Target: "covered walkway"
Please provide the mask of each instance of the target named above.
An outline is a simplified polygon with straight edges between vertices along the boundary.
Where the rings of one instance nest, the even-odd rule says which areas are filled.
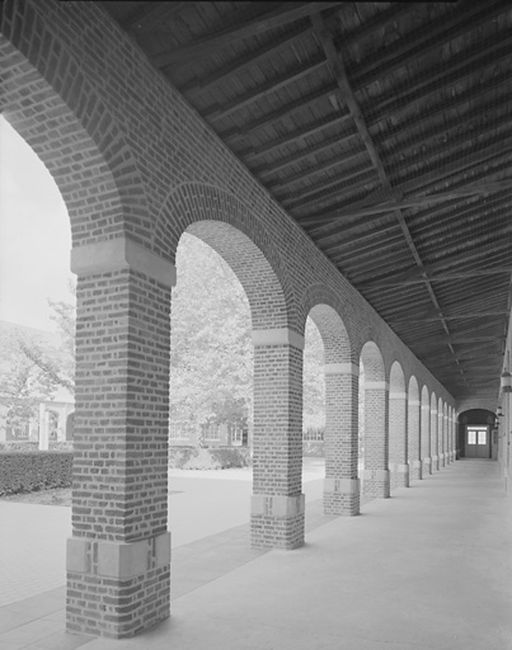
[[[512,596],[509,585],[512,572],[512,519],[498,463],[487,460],[461,460],[409,488],[399,488],[391,499],[377,499],[363,505],[361,517],[331,517],[321,514],[320,500],[308,504],[306,546],[293,552],[250,550],[247,544],[248,526],[240,526],[178,548],[173,555],[173,598],[171,618],[153,630],[132,639],[114,640],[63,633],[65,589],[58,589],[0,609],[0,650],[69,650],[80,647],[86,650],[113,650],[118,648],[199,650],[254,649],[268,648],[374,650],[430,649],[501,650],[512,648]]]

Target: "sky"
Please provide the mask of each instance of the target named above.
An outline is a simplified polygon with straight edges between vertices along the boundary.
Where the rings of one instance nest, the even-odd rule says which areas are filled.
[[[40,159],[0,114],[0,319],[39,329],[55,331],[56,325],[50,318],[50,311],[47,299],[73,301],[68,282],[74,277],[69,268],[71,233],[69,219],[65,205],[56,184]]]

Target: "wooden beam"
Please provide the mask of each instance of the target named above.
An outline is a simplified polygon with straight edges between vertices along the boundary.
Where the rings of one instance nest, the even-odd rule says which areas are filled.
[[[441,179],[445,179],[468,168],[474,167],[497,157],[508,157],[512,152],[512,134],[485,146],[472,156],[466,155],[453,162],[438,166],[432,171],[418,176],[395,186],[393,191],[398,195],[405,195],[431,184]],[[357,203],[343,211],[317,215],[317,221],[319,225],[337,219],[342,219],[348,217],[377,214],[388,210],[382,210],[382,202],[377,209],[371,198]],[[385,208],[391,207],[389,201]]]
[[[397,202],[386,202],[375,205],[371,207],[353,210],[348,209],[344,212],[337,213],[336,219],[342,219],[346,217],[354,217],[369,216],[386,212],[392,212],[406,208],[415,207],[421,207],[434,204],[448,200],[473,196],[478,195],[484,195],[505,190],[512,190],[512,183],[509,179],[503,182],[489,183],[481,185],[471,185],[466,189],[462,188],[429,195],[417,196],[412,196]]]
[[[225,66],[216,72],[200,79],[196,78],[178,89],[184,94],[195,94],[203,91],[219,83],[250,66],[258,63],[276,52],[292,43],[299,38],[308,34],[312,31],[312,25],[308,24],[304,25],[289,27],[286,34],[277,41],[273,40],[244,57],[237,58],[237,60]],[[405,15],[413,10],[398,4],[396,6],[392,6],[387,10],[378,14],[358,27],[348,34],[343,35],[343,43],[346,45],[367,36],[392,21],[398,16]]]
[[[339,138],[332,138],[332,137],[313,147],[308,146],[296,153],[294,153],[274,163],[264,165],[250,169],[254,174],[264,177],[269,176],[285,168],[307,159],[312,158],[319,153],[322,153],[339,145],[340,141]],[[340,161],[346,164],[349,162],[366,154],[365,149],[360,149],[356,151],[343,151],[338,154]],[[357,134],[350,134],[350,138],[355,137]]]
[[[405,146],[409,145],[412,131],[425,124],[429,124],[433,118],[440,116],[442,118],[438,125],[439,130],[444,128],[444,119],[447,107],[446,101],[442,101],[430,109],[427,116],[419,113],[406,121],[398,122],[393,128],[387,128],[385,132],[377,138],[377,143],[383,146],[388,139],[393,139],[392,144],[397,142],[400,143],[400,136],[404,136]],[[503,88],[508,89],[510,85],[510,75],[505,72],[475,87],[471,87],[455,96],[450,98],[450,110],[457,109],[466,105],[479,105],[479,101],[491,94],[491,101],[484,106],[491,106],[492,101],[496,101],[496,90]],[[368,119],[369,126],[374,126],[381,118],[380,114],[377,120]]]
[[[353,169],[341,178],[339,177],[329,179],[307,186],[300,185],[305,189],[293,191],[289,194],[280,197],[276,196],[277,200],[281,202],[292,202],[296,203],[309,195],[328,189],[334,185],[346,184],[346,188],[351,191],[354,187],[359,188],[372,182],[375,175],[373,169],[362,166]],[[340,164],[339,160],[334,160],[318,166],[301,174],[300,177],[295,177],[288,183],[274,186],[279,189],[292,186],[319,173],[323,174]],[[352,183],[352,188],[348,182],[356,178],[358,183]],[[275,191],[275,187],[269,186],[268,190]]]
[[[152,57],[154,64],[158,67],[163,67],[177,61],[186,59],[190,60],[199,57],[211,55],[214,51],[228,46],[237,41],[255,36],[275,28],[290,24],[307,17],[316,12],[321,12],[336,6],[340,2],[285,2],[279,4],[275,10],[261,14],[236,25],[198,39],[188,44],[158,53]]]
[[[347,78],[344,64],[334,45],[332,36],[326,29],[322,18],[319,14],[315,14],[311,18],[314,30],[317,35],[341,93],[342,100],[346,104],[359,132],[361,138],[376,169],[381,181],[385,182],[386,176],[382,163],[371,138],[358,105]]]
[[[319,38],[342,94],[343,99],[348,107],[365,146],[372,161],[385,191],[391,194],[393,191],[384,166],[372,139],[350,84],[348,80],[341,54],[336,51],[331,34],[324,27],[323,20],[318,14],[311,18],[314,29]],[[421,259],[402,214],[399,209],[394,212],[404,236],[406,242],[417,265],[421,269],[423,268]],[[435,307],[440,315],[443,328],[448,335],[451,334],[432,286],[426,277],[425,286]],[[451,345],[448,346],[455,358],[456,363],[458,363],[455,353]]]
[[[155,25],[160,24],[162,20],[171,16],[179,11],[188,3],[184,2],[176,2],[152,1],[151,3],[145,2],[141,6],[136,8],[134,12],[131,12],[120,24],[125,31],[137,33],[139,31],[150,28]]]
[[[270,80],[256,89],[251,90],[237,97],[230,101],[217,106],[202,114],[202,117],[207,120],[212,121],[223,119],[256,101],[263,98],[300,79],[317,71],[326,65],[325,59],[317,56],[304,65],[298,66],[295,70],[290,70],[278,77]]]
[[[292,101],[276,110],[266,114],[262,117],[255,120],[244,125],[243,129],[239,128],[232,129],[228,131],[221,132],[220,135],[224,140],[245,139],[254,132],[288,116],[297,110],[301,110],[307,106],[324,98],[334,93],[338,86],[334,83],[330,83],[317,90],[303,97],[298,101]],[[255,157],[258,150],[253,149],[239,154],[244,157]],[[346,115],[339,116],[339,121],[344,121],[348,118]]]
[[[303,140],[307,137],[338,124],[342,126],[351,120],[349,115],[330,115],[326,117],[304,126],[279,138],[272,140],[269,144],[257,149],[253,149],[240,152],[240,157],[249,162],[283,147]],[[352,132],[348,133],[344,132],[341,142],[348,142],[358,135]],[[336,142],[332,138],[328,142],[322,143],[322,147],[317,150],[328,148],[340,143],[339,138]],[[318,151],[313,148],[308,147],[300,154],[308,152],[313,155]],[[281,168],[276,163],[276,168],[269,167],[269,174]],[[297,161],[302,158],[297,154]],[[285,166],[290,163],[285,159]],[[260,166],[259,170],[264,170]]]
[[[368,85],[402,67],[415,57],[424,57],[433,52],[438,52],[448,43],[474,29],[476,25],[480,25],[490,20],[500,13],[507,12],[510,7],[509,0],[494,3],[488,2],[483,4],[467,1],[463,7],[460,2],[449,14],[445,14],[430,22],[427,29],[422,25],[380,52],[378,57],[373,56],[360,64],[352,77],[354,85]]]
[[[215,72],[203,78],[196,78],[178,89],[184,94],[195,94],[203,92],[251,66],[259,63],[277,52],[293,43],[295,40],[308,34],[312,31],[312,26],[308,24],[299,24],[299,25],[291,27],[283,37],[277,40],[273,39],[261,47],[251,52],[245,56],[239,57],[234,61],[221,68]]]
[[[379,121],[383,113],[399,113],[401,109],[414,103],[423,101],[433,94],[438,94],[440,86],[446,86],[452,83],[460,83],[467,77],[474,76],[476,67],[496,65],[503,59],[509,58],[512,41],[512,35],[500,40],[495,39],[487,41],[480,48],[471,50],[471,54],[465,50],[453,58],[451,62],[440,66],[429,73],[422,73],[415,81],[409,80],[400,87],[394,89],[383,99],[374,101],[368,108],[368,119],[370,123]]]
[[[448,272],[435,274],[431,274],[425,269],[431,282],[449,281],[470,278],[506,274],[512,274],[512,267],[501,267],[494,269],[476,269],[472,271],[452,272]],[[423,283],[426,280],[422,277],[412,278],[392,280],[380,279],[367,281],[358,284],[358,290],[363,290],[384,287],[397,287]]]
[[[290,194],[286,200],[282,199],[279,202],[287,209],[292,209],[301,210],[311,205],[315,205],[320,202],[336,199],[341,195],[355,192],[358,190],[363,191],[374,179],[374,173],[372,169],[371,171],[355,172],[351,175],[352,179],[359,179],[359,181],[351,184],[347,183],[347,178],[340,179],[338,178],[333,179],[328,182],[315,185],[316,190],[308,188],[297,196]],[[297,214],[297,219],[301,216]]]
[[[430,233],[432,221],[435,218],[443,230],[448,222],[471,216],[477,216],[482,213],[493,215],[501,209],[508,209],[510,205],[510,199],[497,194],[474,200],[470,203],[466,202],[461,207],[461,199],[448,200],[444,203],[434,204],[428,211],[416,212],[414,216],[415,222],[427,218],[425,225],[415,227],[425,233]],[[345,211],[348,207],[346,203],[332,208],[329,212],[313,213],[304,218],[308,227],[308,233],[315,238],[315,242],[321,242],[331,237],[340,231],[340,227],[345,227],[345,220],[336,221],[329,216],[338,211]],[[363,216],[350,221],[351,225],[356,224],[367,226],[372,222],[371,218]],[[473,178],[469,178],[464,182],[469,183],[473,182]],[[505,166],[508,172],[509,163]],[[485,171],[480,175],[485,176]],[[382,218],[388,213],[383,213]]]
[[[509,312],[505,310],[492,310],[494,311],[474,312],[468,313],[436,315],[435,316],[431,315],[422,317],[408,317],[393,319],[392,317],[390,320],[391,327],[399,323],[424,322],[430,322],[442,320],[443,318],[447,320],[461,320],[485,318],[508,315]]]

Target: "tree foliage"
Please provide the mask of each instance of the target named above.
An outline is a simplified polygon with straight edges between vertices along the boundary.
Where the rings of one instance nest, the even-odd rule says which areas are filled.
[[[184,234],[180,240],[176,260],[178,279],[172,295],[171,320],[170,420],[185,433],[198,433],[204,423],[243,423],[251,420],[253,393],[253,352],[249,304],[243,288],[228,264],[210,247],[192,235]],[[74,358],[75,312],[74,299],[67,301],[49,301],[60,337],[58,349],[53,349],[34,339],[24,338],[13,353],[14,365],[3,390],[12,409],[32,414],[37,403],[51,398],[58,386],[62,386],[74,394]],[[306,344],[304,354],[304,427],[322,428],[324,422],[325,387],[323,373],[323,347],[320,335],[314,323],[309,318],[306,327]],[[74,283],[69,290],[74,294]]]

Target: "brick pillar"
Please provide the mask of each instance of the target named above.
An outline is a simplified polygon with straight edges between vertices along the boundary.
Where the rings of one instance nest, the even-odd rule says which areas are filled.
[[[389,441],[388,436],[388,397],[389,389],[386,381],[365,381],[364,385],[365,395],[365,412],[364,441],[365,451],[364,458],[365,466],[362,474],[363,480],[363,493],[368,496],[386,498],[390,496],[390,480],[388,466]]]
[[[389,463],[391,487],[409,487],[409,467],[407,455],[407,396],[405,391],[395,391],[391,390],[389,394]]]
[[[438,419],[437,408],[431,408],[431,427],[430,431],[431,437],[431,447],[432,469],[434,471],[439,471],[440,468],[439,463],[438,431]]]
[[[455,462],[454,443],[453,420],[452,415],[452,409],[453,408],[449,407],[447,416],[448,420],[449,438],[449,454],[450,462]]]
[[[174,283],[175,271],[172,265],[124,237],[72,250],[72,269],[77,275],[76,376],[72,517],[72,534],[67,547],[67,630],[118,638],[131,636],[167,618],[170,612],[170,536],[167,530],[167,474],[170,325],[169,320],[171,287]]]
[[[253,330],[254,354],[254,426],[253,449],[253,494],[251,504],[251,541],[253,546],[292,549],[302,546],[304,542],[304,523],[305,499],[302,489],[302,370],[304,338],[291,329]]]
[[[457,445],[456,426],[455,415],[455,411],[452,407],[451,413],[451,417],[452,439],[452,457],[454,463],[457,458]],[[488,435],[492,435],[491,431]]]
[[[444,422],[443,417],[442,406],[440,403],[438,406],[438,438],[439,458],[439,462],[440,468],[445,467],[446,463],[445,461],[444,444]]]
[[[450,447],[449,438],[449,426],[448,417],[445,409],[443,417],[444,437],[444,445],[445,461],[446,465],[450,464],[451,460],[449,452],[449,445]]]
[[[420,402],[416,399],[410,399],[408,402],[408,451],[410,474],[410,479],[422,479],[422,466],[420,458]]]
[[[359,367],[351,363],[331,363],[325,365],[326,405],[325,448],[325,466],[326,470],[323,500],[325,514],[358,515],[360,510],[360,491],[358,475],[358,388]]]
[[[429,404],[422,403],[421,408],[421,426],[420,435],[421,451],[422,473],[423,477],[427,476],[432,473],[432,463],[430,445],[430,408]]]
[[[452,429],[452,453],[454,463],[457,459],[457,430],[455,410],[452,409],[451,419]],[[492,435],[492,431],[490,431],[489,435]]]

